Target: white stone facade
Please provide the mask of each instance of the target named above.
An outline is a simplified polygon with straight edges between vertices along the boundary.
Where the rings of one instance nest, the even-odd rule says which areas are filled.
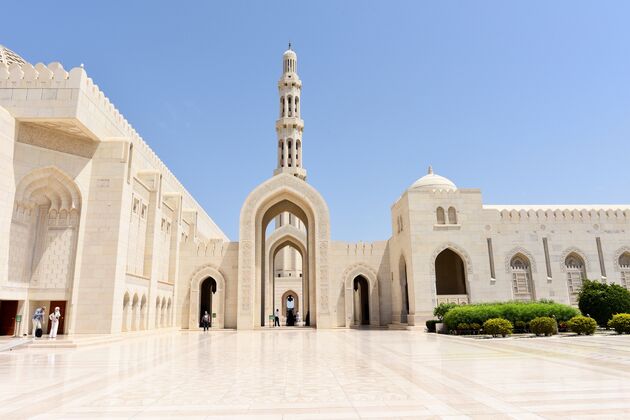
[[[276,123],[278,163],[273,176],[252,191],[241,208],[239,242],[231,242],[80,67],[67,71],[58,63],[32,65],[0,45],[0,313],[4,318],[23,315],[18,332],[5,322],[0,333],[29,334],[31,314],[36,306],[64,306],[63,333],[117,333],[169,327],[197,329],[202,311],[212,312],[212,328],[259,328],[267,325],[275,307],[284,309],[286,295],[295,293],[301,317],[308,325],[320,328],[359,326],[421,325],[440,301],[470,302],[545,299],[572,303],[584,277],[630,286],[630,205],[524,206],[495,206],[483,204],[480,189],[458,189],[454,183],[431,172],[417,181],[391,206],[392,238],[372,243],[345,243],[330,240],[330,217],[325,200],[306,180],[302,149],[301,88],[295,52],[290,49],[283,54],[283,71],[279,83],[280,111]]]

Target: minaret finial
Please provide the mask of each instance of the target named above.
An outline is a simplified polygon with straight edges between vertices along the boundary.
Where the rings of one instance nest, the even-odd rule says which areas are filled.
[[[291,50],[292,45],[290,41],[289,41],[288,45],[288,49]]]
[[[428,174],[433,174],[433,169],[431,165],[429,165],[428,170]]]

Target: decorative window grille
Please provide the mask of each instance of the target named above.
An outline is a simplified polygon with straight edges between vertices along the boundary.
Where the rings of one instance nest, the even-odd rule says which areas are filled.
[[[523,300],[527,301],[532,300],[533,291],[530,265],[526,258],[519,255],[512,258],[510,265],[512,274],[512,285],[514,297],[517,300]]]
[[[571,305],[577,305],[578,301],[578,295],[582,287],[583,281],[586,277],[585,267],[582,258],[575,254],[570,254],[565,261],[565,265],[567,273],[567,283],[570,301]]]

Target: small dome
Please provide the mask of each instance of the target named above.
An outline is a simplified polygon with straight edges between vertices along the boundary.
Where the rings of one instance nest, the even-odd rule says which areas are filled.
[[[283,57],[286,58],[292,58],[297,59],[297,57],[296,53],[292,50],[291,45],[291,44],[289,41],[288,48],[283,54]]]
[[[440,190],[453,191],[458,190],[456,186],[453,182],[446,178],[439,175],[433,173],[431,165],[428,170],[428,174],[424,176],[417,180],[412,184],[411,189],[418,190],[423,190],[427,191]]]
[[[0,44],[0,63],[3,63],[8,66],[14,63],[21,65],[25,64],[27,62],[23,58],[13,51],[7,48]]]

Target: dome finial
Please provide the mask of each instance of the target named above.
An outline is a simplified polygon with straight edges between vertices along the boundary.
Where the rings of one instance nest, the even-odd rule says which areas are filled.
[[[288,50],[291,50],[292,45],[290,41],[288,43]]]
[[[428,170],[428,174],[433,174],[433,169],[431,165],[429,165]]]

